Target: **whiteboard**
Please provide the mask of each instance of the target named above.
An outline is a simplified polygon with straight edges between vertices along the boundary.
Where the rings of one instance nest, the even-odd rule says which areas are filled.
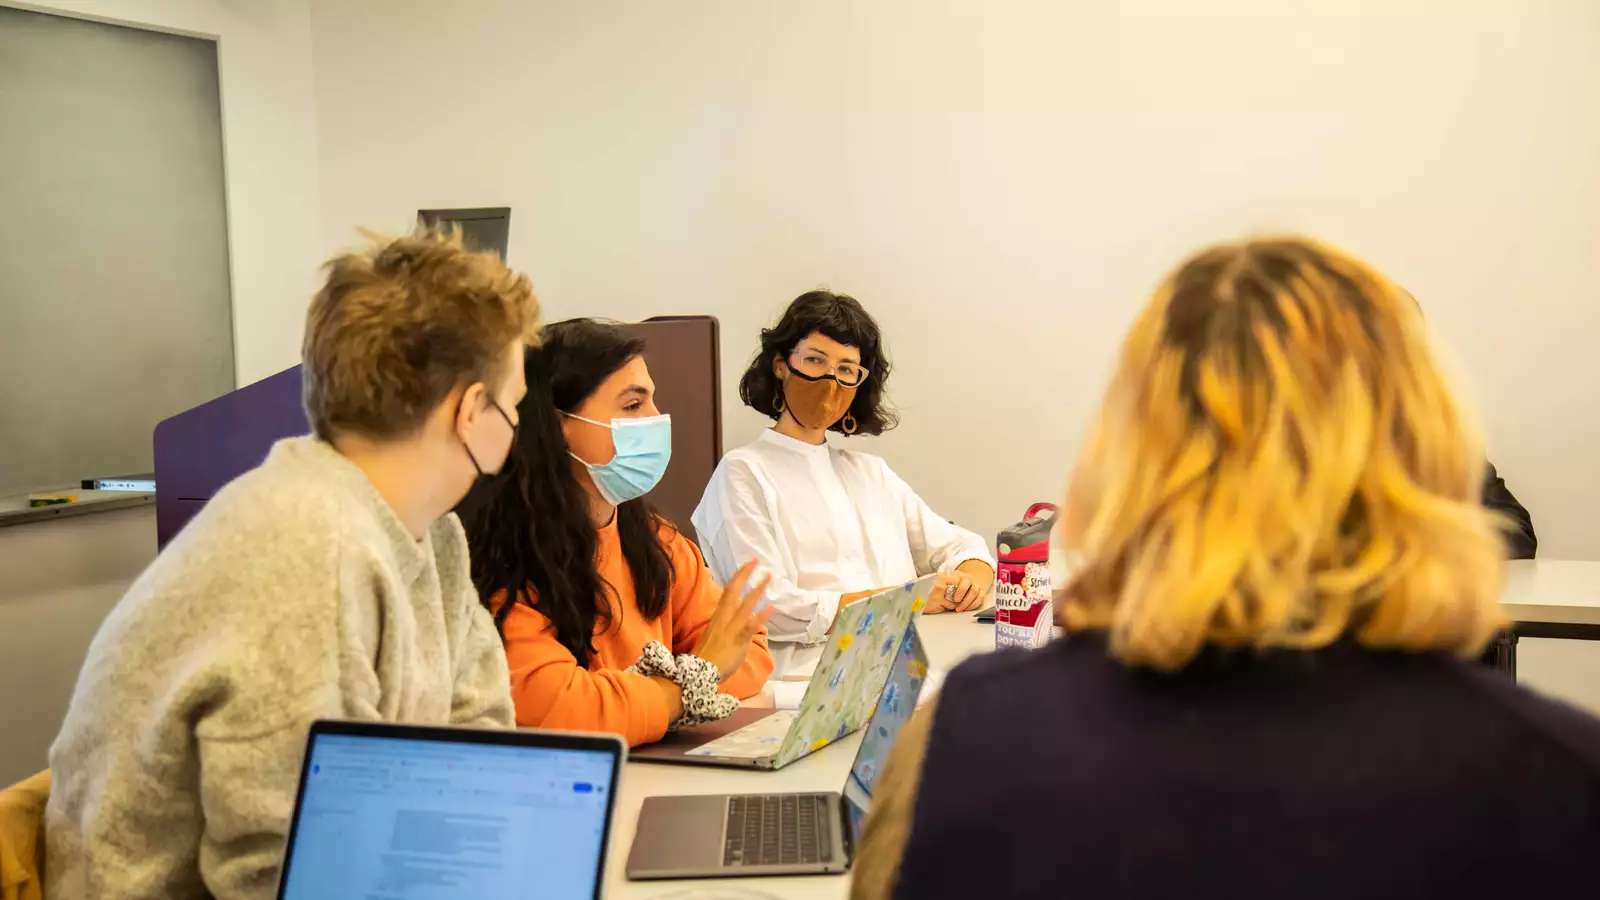
[[[216,41],[0,7],[0,208],[0,495],[76,483],[79,479],[152,471],[152,429],[159,420],[235,388],[234,354]]]

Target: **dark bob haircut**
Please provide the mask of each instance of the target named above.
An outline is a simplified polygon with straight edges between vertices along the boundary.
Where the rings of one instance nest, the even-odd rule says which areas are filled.
[[[781,415],[776,403],[781,391],[781,382],[773,371],[775,359],[786,360],[803,340],[815,332],[840,343],[854,347],[861,353],[861,365],[871,372],[857,393],[848,412],[857,422],[855,434],[878,435],[897,426],[900,421],[884,399],[892,364],[882,344],[879,327],[857,300],[850,296],[818,290],[803,294],[792,302],[774,327],[761,331],[761,348],[740,380],[740,396],[745,405],[776,421]],[[841,420],[829,429],[844,433]]]

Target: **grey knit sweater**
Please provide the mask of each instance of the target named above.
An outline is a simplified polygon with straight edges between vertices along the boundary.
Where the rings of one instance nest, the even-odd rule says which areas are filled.
[[[267,898],[273,894],[308,727],[318,717],[510,727],[514,723],[503,646],[470,581],[467,544],[454,515],[436,521],[422,541],[415,541],[363,473],[325,442],[305,437],[279,441],[262,465],[222,490],[141,576],[107,618],[91,646],[60,734],[49,753],[55,781],[47,810],[47,898]]]

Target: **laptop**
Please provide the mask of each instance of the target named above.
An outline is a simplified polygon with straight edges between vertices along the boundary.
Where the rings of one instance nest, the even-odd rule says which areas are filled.
[[[644,801],[626,869],[628,878],[638,880],[656,879],[841,873],[849,869],[875,786],[894,741],[914,711],[928,672],[927,657],[914,626],[907,628],[845,784],[840,793],[776,793],[772,794],[651,797]]]
[[[534,886],[548,896],[598,898],[619,774],[626,757],[626,746],[618,737],[530,731],[502,731],[318,720],[311,728],[279,883],[278,900],[373,898],[508,900],[525,897]]]
[[[743,707],[727,719],[681,730],[652,745],[633,749],[630,759],[643,761],[779,769],[859,729],[869,716],[885,684],[899,644],[915,613],[922,609],[935,576],[929,576],[846,606],[840,613],[798,708],[791,710]]]

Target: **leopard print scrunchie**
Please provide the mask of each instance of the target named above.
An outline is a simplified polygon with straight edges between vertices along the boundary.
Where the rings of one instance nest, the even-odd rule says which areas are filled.
[[[658,641],[651,641],[645,645],[637,662],[625,670],[646,676],[667,678],[679,686],[682,693],[683,716],[669,725],[669,731],[675,731],[682,727],[720,720],[730,716],[738,707],[739,701],[731,695],[718,692],[721,676],[716,666],[707,660],[691,654],[681,654],[674,657],[665,645]]]

